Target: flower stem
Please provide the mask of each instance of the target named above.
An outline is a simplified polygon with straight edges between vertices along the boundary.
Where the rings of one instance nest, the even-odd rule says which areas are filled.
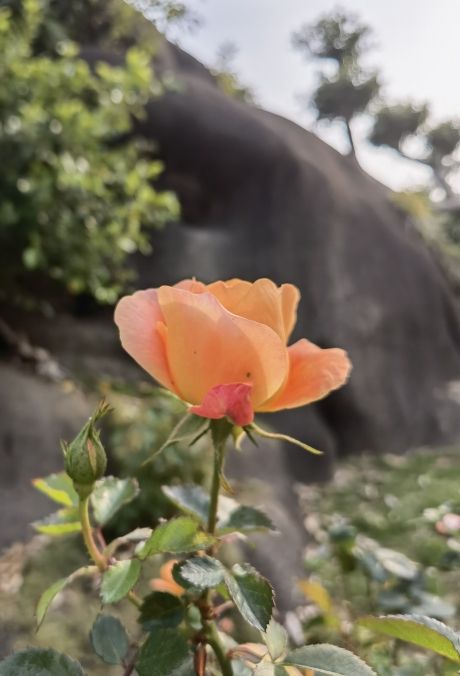
[[[217,519],[217,513],[221,479],[221,475],[223,467],[224,453],[224,444],[216,445],[214,452],[214,466],[211,486],[210,499],[208,518],[208,525],[207,529],[211,536],[215,534]]]
[[[108,561],[100,551],[95,541],[89,517],[89,495],[88,497],[79,499],[79,515],[82,528],[82,534],[88,552],[91,558],[97,566],[100,572],[105,572],[109,566]],[[127,596],[131,603],[139,609],[142,605],[143,601],[132,589]]]
[[[213,473],[210,492],[210,499],[207,529],[209,534],[214,535],[216,530],[219,495],[225,455],[225,445],[231,429],[226,420],[223,426],[219,421],[216,425],[213,431],[214,461]],[[217,627],[212,617],[211,589],[203,594],[203,598],[204,604],[201,609],[202,613],[204,634],[206,642],[210,645],[213,650],[223,676],[233,676],[233,670],[219,635]],[[215,552],[215,547],[211,547],[209,552],[212,556]]]
[[[101,572],[107,570],[108,564],[106,559],[99,550],[94,539],[89,517],[89,496],[80,499],[79,504],[79,515],[82,528],[82,535],[87,549],[90,556]]]
[[[225,650],[220,639],[217,628],[214,622],[209,622],[206,627],[206,640],[213,650],[222,672],[222,676],[233,676],[233,670],[231,664],[226,655]]]

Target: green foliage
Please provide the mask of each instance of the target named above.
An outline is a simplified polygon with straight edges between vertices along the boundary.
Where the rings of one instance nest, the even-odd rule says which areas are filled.
[[[425,123],[428,116],[428,106],[424,104],[418,106],[411,103],[403,103],[405,104],[388,105],[384,105],[377,109],[373,115],[373,126],[369,136],[370,142],[377,146],[381,146],[385,145],[402,152],[402,143],[409,137],[417,134],[421,126]]]
[[[388,615],[390,616],[364,618],[360,621],[361,625],[378,633],[384,634],[393,638],[402,640],[430,650],[455,662],[460,662],[460,636],[444,624],[430,617],[414,615]]]
[[[174,554],[192,552],[199,550],[204,550],[211,546],[215,541],[214,537],[199,530],[199,524],[193,519],[189,517],[183,516],[161,524],[154,530],[152,534],[143,546],[138,552],[138,556],[142,559],[160,553],[169,553]]]
[[[125,504],[131,502],[137,495],[139,491],[138,482],[134,479],[118,479],[114,477],[105,477],[97,483],[94,490],[91,495],[91,502],[93,509],[95,521],[101,526],[106,525],[121,508]]]
[[[35,488],[57,503],[69,507],[76,506],[78,503],[78,496],[73,487],[73,483],[69,476],[64,472],[51,474],[47,477],[34,479],[32,483]]]
[[[376,673],[359,658],[352,653],[336,646],[335,645],[311,645],[296,649],[287,655],[283,664],[314,670],[315,674],[323,674],[331,676],[368,676],[376,676]]]
[[[352,14],[339,11],[328,14],[311,24],[305,26],[293,36],[294,46],[311,57],[320,60],[333,60],[337,68],[332,75],[322,75],[313,96],[312,102],[317,114],[318,119],[341,120],[346,123],[346,128],[350,145],[350,154],[355,155],[354,140],[350,124],[353,119],[366,111],[379,92],[380,86],[379,79],[376,73],[370,73],[362,66],[362,57],[368,48],[367,38],[370,32],[369,27]]]
[[[134,476],[139,483],[140,493],[129,505],[125,505],[110,525],[110,532],[119,535],[140,526],[152,526],[161,518],[171,518],[177,511],[161,489],[164,484],[175,484],[170,487],[179,489],[182,484],[203,484],[207,479],[210,466],[209,457],[210,447],[206,438],[189,448],[186,443],[196,435],[196,428],[190,429],[187,424],[183,432],[176,433],[174,443],[164,444],[171,436],[170,432],[184,416],[184,405],[158,389],[141,384],[138,388],[122,388],[106,383],[103,392],[115,409],[110,418],[107,444],[118,474],[125,477]],[[152,455],[156,457],[150,462],[144,464]],[[191,423],[195,423],[198,417],[193,415]],[[156,453],[164,445],[162,453]]]
[[[335,11],[321,17],[316,21],[308,25],[303,26],[293,37],[293,45],[302,51],[306,50],[314,57],[320,59],[330,59],[337,62],[340,67],[348,62],[355,62],[366,49],[367,45],[367,39],[370,33],[370,27],[360,21],[359,17],[351,13],[340,11]]]
[[[158,628],[171,628],[176,627],[181,623],[184,618],[185,609],[183,604],[178,597],[168,593],[159,591],[155,591],[144,598],[140,611],[139,621],[145,631],[151,631]]]
[[[137,582],[141,571],[141,564],[139,560],[135,559],[128,559],[115,562],[103,575],[101,587],[101,597],[104,604],[116,603],[126,596],[131,590]]]
[[[313,102],[317,111],[318,118],[333,120],[339,117],[349,122],[357,115],[365,111],[373,98],[378,94],[379,86],[377,76],[353,78],[348,72],[340,71],[336,78],[322,78],[313,98]]]
[[[182,634],[175,630],[169,629],[159,629],[149,635],[141,649],[138,661],[136,663],[136,668],[139,676],[166,676],[166,674],[174,674],[174,676],[188,676],[193,673],[191,650],[188,645]]]
[[[46,535],[59,536],[81,531],[81,525],[79,519],[78,511],[76,507],[70,507],[61,509],[45,518],[32,523],[33,528],[38,532]]]
[[[234,60],[238,51],[235,45],[227,42],[221,45],[218,51],[216,62],[211,71],[215,78],[220,88],[231,97],[243,102],[251,104],[255,104],[255,95],[251,88],[242,82],[234,66]]]
[[[142,117],[144,103],[158,90],[153,79],[149,52],[133,48],[127,51],[125,63],[117,68],[101,63],[93,71],[79,58],[77,46],[70,41],[63,25],[61,32],[55,30],[51,13],[36,0],[24,0],[22,12],[16,13],[3,6],[0,10],[0,81],[5,84],[0,89],[0,154],[4,160],[0,184],[0,284],[3,295],[23,299],[37,286],[32,280],[49,278],[72,294],[89,293],[102,302],[113,302],[129,279],[125,258],[135,251],[148,252],[148,229],[162,225],[177,213],[176,202],[170,194],[157,192],[151,183],[161,173],[161,164],[151,160],[151,148],[134,138],[122,143],[118,140],[130,132],[133,117]],[[53,52],[37,52],[36,43],[45,28],[54,36]]]
[[[236,531],[247,532],[259,531],[276,530],[270,518],[263,512],[251,506],[239,505],[225,517],[220,519],[217,526],[218,532],[221,533]]]
[[[300,585],[312,603],[305,617],[304,626],[308,642],[332,641],[350,648],[365,658],[381,676],[418,676],[422,674],[437,673],[450,676],[455,673],[446,665],[440,669],[436,664],[436,658],[428,653],[415,654],[399,643],[397,669],[390,646],[380,643],[360,626],[356,626],[352,633],[347,632],[346,626],[371,613],[409,613],[442,619],[454,627],[458,627],[458,598],[455,591],[460,581],[458,567],[460,561],[456,531],[441,533],[460,511],[458,488],[454,470],[458,461],[458,448],[412,453],[402,457],[390,456],[352,460],[342,465],[337,472],[336,481],[322,488],[305,487],[302,500],[309,534],[317,544],[309,546],[305,566],[314,576]]]
[[[96,619],[91,629],[90,636],[91,644],[95,653],[107,664],[122,664],[127,654],[129,647],[129,638],[125,628],[118,618],[108,615],[99,615]]]
[[[51,649],[37,649],[29,648],[16,653],[1,662],[0,663],[0,676],[85,676],[80,664],[70,658]]]
[[[274,661],[284,657],[288,648],[288,635],[283,626],[278,623],[272,618],[268,626],[264,637],[271,659]]]
[[[239,564],[235,564],[232,569],[232,575],[228,571],[225,576],[225,582],[231,597],[239,611],[245,620],[250,624],[261,631],[265,631],[272,617],[274,602],[274,593],[272,588],[268,581],[264,578],[253,568],[247,564],[243,566]]]
[[[215,558],[208,556],[196,556],[176,565],[174,572],[174,576],[177,582],[183,586],[190,586],[194,588],[202,590],[217,587],[221,584],[224,579],[224,569],[221,563]]]
[[[162,487],[163,492],[180,510],[197,518],[204,525],[206,524],[209,510],[209,497],[201,486],[193,485],[188,485],[166,486]]]

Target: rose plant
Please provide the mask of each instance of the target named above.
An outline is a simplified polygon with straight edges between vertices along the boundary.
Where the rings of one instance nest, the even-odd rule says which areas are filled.
[[[319,400],[346,382],[352,365],[343,349],[322,349],[304,338],[287,345],[296,321],[299,292],[291,283],[278,287],[266,278],[252,283],[236,279],[206,285],[195,280],[137,292],[120,300],[114,313],[123,347],[155,380],[184,402],[184,415],[159,452],[180,440],[192,443],[205,436],[213,446],[214,462],[209,494],[199,485],[163,486],[163,492],[178,509],[178,517],[160,522],[155,528],[138,528],[106,543],[103,533],[104,525],[139,491],[135,480],[105,476],[107,458],[96,423],[110,410],[103,402],[72,442],[62,444],[66,468],[63,473],[34,481],[36,487],[60,505],[58,512],[35,526],[42,532],[53,534],[81,531],[90,560],[89,564],[44,590],[35,612],[40,627],[55,596],[78,576],[90,576],[97,581],[103,607],[127,601],[137,609],[139,626],[128,631],[117,618],[104,612],[95,619],[90,638],[95,653],[108,664],[120,666],[120,674],[146,676],[287,676],[325,674],[348,676],[371,676],[375,672],[353,653],[333,645],[307,645],[290,650],[287,632],[275,619],[274,594],[270,583],[246,562],[228,567],[219,557],[221,544],[236,535],[250,537],[251,532],[274,529],[270,519],[260,509],[238,504],[224,475],[224,460],[231,441],[239,444],[243,436],[254,442],[256,435],[287,440],[313,452],[318,452],[301,441],[265,430],[254,422],[254,414],[298,407]],[[0,676],[41,673],[56,676],[82,676],[82,665],[55,650],[25,649],[0,662]],[[229,633],[233,625],[225,614],[236,611],[261,635],[261,643],[238,643]],[[139,595],[139,579],[147,560],[157,557],[162,560],[159,577],[152,579],[146,596]],[[381,625],[388,634],[395,622]],[[368,619],[368,628],[379,628]]]

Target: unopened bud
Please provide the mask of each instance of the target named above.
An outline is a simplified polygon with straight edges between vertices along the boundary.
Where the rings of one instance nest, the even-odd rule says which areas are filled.
[[[100,439],[100,433],[94,424],[111,409],[105,402],[101,402],[93,415],[72,442],[68,443],[63,442],[62,447],[65,459],[65,471],[72,480],[76,491],[81,499],[88,497],[91,493],[97,480],[104,476],[107,463],[106,453]]]

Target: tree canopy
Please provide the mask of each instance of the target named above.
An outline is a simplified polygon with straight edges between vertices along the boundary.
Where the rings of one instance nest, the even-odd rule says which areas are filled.
[[[124,66],[114,67],[100,62],[93,71],[78,55],[78,46],[68,36],[77,37],[88,5],[95,5],[90,19],[104,33],[104,12],[116,4],[85,0],[66,5],[70,16],[61,18],[62,4],[55,0],[43,4],[37,0],[25,0],[0,9],[0,154],[3,164],[0,180],[0,287],[2,296],[28,302],[37,287],[31,280],[47,278],[73,294],[89,293],[101,302],[114,302],[130,277],[126,261],[128,254],[149,249],[149,228],[160,226],[177,215],[177,202],[172,194],[157,191],[153,184],[163,168],[155,159],[153,148],[143,140],[130,137],[133,116],[141,118],[146,101],[160,90],[151,67],[151,50],[127,48]],[[119,3],[131,13],[133,22],[148,23],[134,9]],[[121,144],[115,140],[126,135],[130,139]]]

